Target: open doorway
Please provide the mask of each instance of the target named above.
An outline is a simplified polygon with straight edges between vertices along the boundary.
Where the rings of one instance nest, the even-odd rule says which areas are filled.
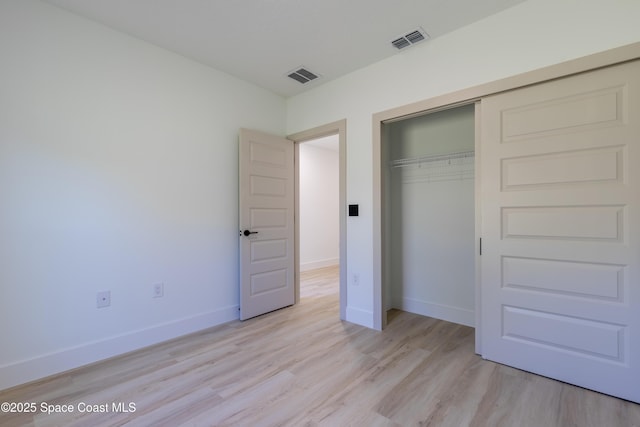
[[[240,318],[243,320],[300,302],[300,148],[302,143],[332,135],[337,136],[338,145],[337,204],[339,246],[338,251],[338,301],[340,320],[346,320],[347,293],[346,285],[346,119],[291,135],[287,138],[241,128],[239,157],[240,173],[239,195],[240,227]],[[323,258],[324,265],[335,263],[335,257]],[[287,233],[275,239],[269,235],[274,232]],[[257,286],[261,288],[263,292],[251,292]],[[257,268],[261,276],[255,277]]]
[[[381,146],[385,159],[383,174],[385,244],[383,253],[386,273],[384,290],[388,309],[396,309],[473,327],[475,323],[476,252],[475,175],[475,105],[472,103],[392,121],[383,125],[384,135]]]
[[[332,135],[337,137],[338,143],[338,207],[337,211],[339,226],[339,281],[338,285],[339,291],[339,311],[341,320],[346,320],[347,296],[346,280],[347,272],[347,255],[346,204],[346,120],[341,120],[287,136],[289,139],[295,142],[295,175],[296,179],[295,188],[295,212],[300,212],[300,181],[301,177],[300,162],[300,148],[309,141],[315,140]],[[295,222],[296,232],[295,237],[296,302],[300,302],[300,281],[301,277],[300,260],[301,233],[299,217]]]
[[[339,190],[340,186],[339,163],[339,135],[335,134],[309,140],[299,144],[298,156],[299,174],[299,208],[298,212],[299,230],[299,251],[300,299],[333,295],[337,297],[339,292],[340,242],[340,207]]]
[[[381,262],[374,272],[374,328],[383,329],[387,322],[387,311],[394,308],[469,326],[477,326],[478,310],[475,295],[478,284],[479,269],[476,257],[479,251],[479,228],[478,206],[475,153],[477,149],[479,105],[472,100],[421,109],[413,107],[409,113],[392,111],[378,114],[373,119],[380,129],[374,133],[374,182],[378,184],[374,191],[374,257]]]

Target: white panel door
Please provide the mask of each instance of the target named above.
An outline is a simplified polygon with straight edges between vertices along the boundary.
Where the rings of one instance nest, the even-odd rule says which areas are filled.
[[[292,141],[283,138],[241,128],[239,142],[239,177],[240,273],[240,317],[242,321],[295,303],[294,281],[294,146]]]
[[[482,101],[481,144],[482,249],[481,320],[482,355],[487,359],[640,403],[640,60],[488,97]]]

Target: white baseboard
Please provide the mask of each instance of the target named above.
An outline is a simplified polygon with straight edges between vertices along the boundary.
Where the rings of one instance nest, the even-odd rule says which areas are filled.
[[[374,328],[373,316],[373,312],[367,311],[352,307],[347,306],[346,311],[346,321],[370,328]]]
[[[428,302],[409,298],[402,298],[401,302],[397,308],[401,310],[409,312],[439,319],[472,327],[475,327],[475,312],[471,310]]]
[[[210,312],[203,313],[185,318],[97,341],[90,342],[80,345],[6,365],[0,366],[0,390],[33,381],[136,350],[238,319],[239,314],[237,305]]]
[[[301,263],[300,266],[300,271],[306,271],[321,268],[337,265],[339,265],[339,258],[332,258],[330,259]]]

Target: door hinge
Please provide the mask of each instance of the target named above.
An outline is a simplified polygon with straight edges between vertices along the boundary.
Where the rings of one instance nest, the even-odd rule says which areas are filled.
[[[479,238],[479,255],[482,255],[482,238]]]

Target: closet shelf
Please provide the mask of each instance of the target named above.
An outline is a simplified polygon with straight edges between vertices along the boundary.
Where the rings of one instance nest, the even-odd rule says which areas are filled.
[[[441,181],[464,180],[474,179],[474,151],[460,152],[395,160],[390,162],[390,167],[397,170],[403,184],[418,183],[428,183]]]
[[[463,152],[460,152],[445,154],[408,158],[389,161],[390,167],[394,168],[403,167],[414,165],[423,165],[432,164],[436,162],[442,162],[439,164],[446,164],[452,160],[457,161],[453,163],[458,163],[462,159],[473,158],[475,154],[474,151],[467,151]]]

